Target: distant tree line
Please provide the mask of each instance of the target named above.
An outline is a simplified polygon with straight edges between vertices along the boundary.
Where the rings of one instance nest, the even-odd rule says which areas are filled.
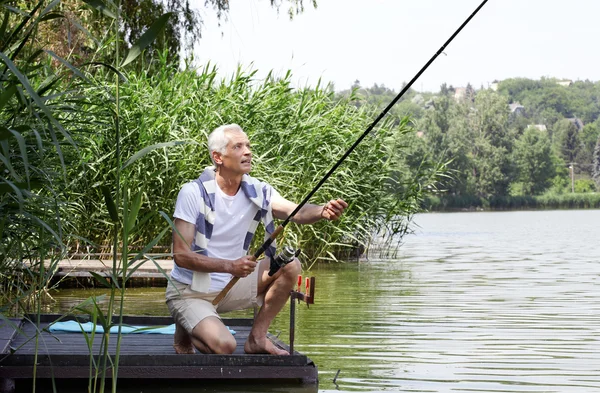
[[[416,131],[410,145],[415,156],[432,156],[449,162],[451,180],[445,185],[446,195],[468,197],[489,198],[501,196],[530,196],[548,193],[589,192],[600,190],[600,82],[582,81],[573,82],[547,78],[536,80],[518,78],[496,82],[489,88],[474,89],[471,85],[459,88],[443,84],[438,93],[421,93],[411,89],[395,106],[389,115],[398,124],[404,116],[409,116]],[[382,109],[398,93],[380,84],[364,89],[357,80],[351,89],[337,93],[341,97],[348,96],[352,90],[355,106],[374,105]]]

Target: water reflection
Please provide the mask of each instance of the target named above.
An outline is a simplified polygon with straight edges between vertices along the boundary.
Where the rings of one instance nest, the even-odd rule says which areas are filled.
[[[420,229],[406,238],[399,254],[394,260],[372,258],[367,262],[316,266],[311,272],[317,279],[316,304],[309,309],[304,306],[297,307],[296,349],[305,353],[318,364],[320,375],[319,391],[496,392],[588,392],[600,389],[600,243],[598,237],[600,210],[580,211],[431,214],[416,216]],[[163,315],[167,313],[162,289],[136,289],[127,290],[126,314]],[[61,290],[56,296],[56,311],[63,311],[91,293],[83,290]],[[272,331],[279,331],[285,340],[289,332],[289,318],[285,312],[274,323]],[[259,386],[257,391],[282,391],[272,386]],[[234,385],[215,391],[238,391]],[[337,385],[332,382],[338,370]]]

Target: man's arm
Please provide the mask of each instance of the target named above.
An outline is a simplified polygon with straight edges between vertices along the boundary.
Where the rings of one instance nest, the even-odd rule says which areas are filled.
[[[292,219],[293,222],[301,224],[312,224],[322,219],[331,220],[338,220],[348,205],[346,202],[341,199],[336,199],[328,202],[324,205],[305,204]],[[274,217],[281,219],[286,219],[296,208],[299,205],[286,199],[278,195],[273,195],[272,200],[272,208]]]
[[[253,256],[245,256],[236,260],[228,260],[208,257],[192,251],[190,246],[194,240],[195,234],[195,225],[180,219],[175,218],[174,223],[176,230],[173,231],[173,251],[175,263],[179,266],[193,271],[204,272],[216,272],[229,273],[238,277],[244,277],[251,273],[257,265]]]

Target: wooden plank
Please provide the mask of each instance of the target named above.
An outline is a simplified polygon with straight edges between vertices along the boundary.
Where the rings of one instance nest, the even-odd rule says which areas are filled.
[[[18,328],[22,320],[10,318],[12,319],[0,321],[0,354],[10,353],[10,349],[11,343],[18,333],[17,332],[16,328]]]
[[[167,356],[146,354],[138,354],[134,355],[121,355],[119,366],[128,367],[188,366],[192,367],[211,366],[236,367],[251,366],[301,366],[311,363],[306,356],[269,355],[265,354],[241,355],[207,355],[203,354],[185,355],[172,354]],[[88,368],[90,363],[90,355],[84,355],[57,354],[45,355],[37,354],[37,364],[41,367],[81,367]],[[2,362],[3,366],[30,366],[35,359],[33,354],[22,355],[17,352],[9,357],[10,362]],[[94,356],[95,361],[99,364],[102,356]]]
[[[123,316],[123,323],[131,325],[162,326],[174,323],[173,318],[169,316]],[[62,321],[77,320],[83,323],[90,321],[89,316],[83,315],[69,315],[65,316],[58,314],[42,314],[40,317],[40,322],[48,324],[58,320]],[[225,324],[230,326],[234,325],[240,327],[251,327],[253,322],[252,319],[244,318],[223,318],[222,320]],[[35,322],[37,316],[33,315],[27,315],[26,318]],[[116,315],[113,319],[115,323],[119,320]]]
[[[293,379],[305,382],[310,381],[316,381],[318,372],[316,367],[312,365],[305,365],[296,367],[282,366],[257,367],[257,366],[236,367],[224,366],[183,366],[127,367],[119,366],[118,375],[119,379],[127,379],[131,378],[143,380],[178,379],[191,379],[214,380],[222,379],[231,380],[245,379],[250,380],[285,380]],[[76,379],[87,379],[89,375],[89,368],[73,366],[59,367],[37,366],[36,371],[37,378]],[[30,379],[34,368],[30,366],[23,367],[5,366],[0,369],[0,377],[10,376],[11,379]],[[110,377],[110,368],[106,373]]]

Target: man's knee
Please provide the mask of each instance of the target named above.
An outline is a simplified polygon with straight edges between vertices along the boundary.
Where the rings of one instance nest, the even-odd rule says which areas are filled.
[[[237,342],[233,336],[229,335],[229,337],[225,336],[221,337],[222,336],[209,337],[211,338],[203,337],[201,338],[194,335],[195,340],[191,340],[199,351],[204,353],[221,354],[233,354],[237,346]]]
[[[293,261],[285,265],[282,270],[282,275],[287,276],[285,277],[292,280],[295,282],[297,278],[297,276],[301,273],[302,269],[300,261],[296,258]]]
[[[229,337],[219,337],[209,346],[213,352],[213,353],[218,354],[233,354],[235,350],[237,345],[236,341],[234,337],[230,335]]]
[[[208,352],[216,354],[231,354],[235,351],[237,344],[236,340],[222,323],[220,320],[214,317],[210,317],[205,319],[196,325],[192,332],[193,340],[192,340],[197,349],[204,353]],[[205,349],[201,347],[205,345]]]

